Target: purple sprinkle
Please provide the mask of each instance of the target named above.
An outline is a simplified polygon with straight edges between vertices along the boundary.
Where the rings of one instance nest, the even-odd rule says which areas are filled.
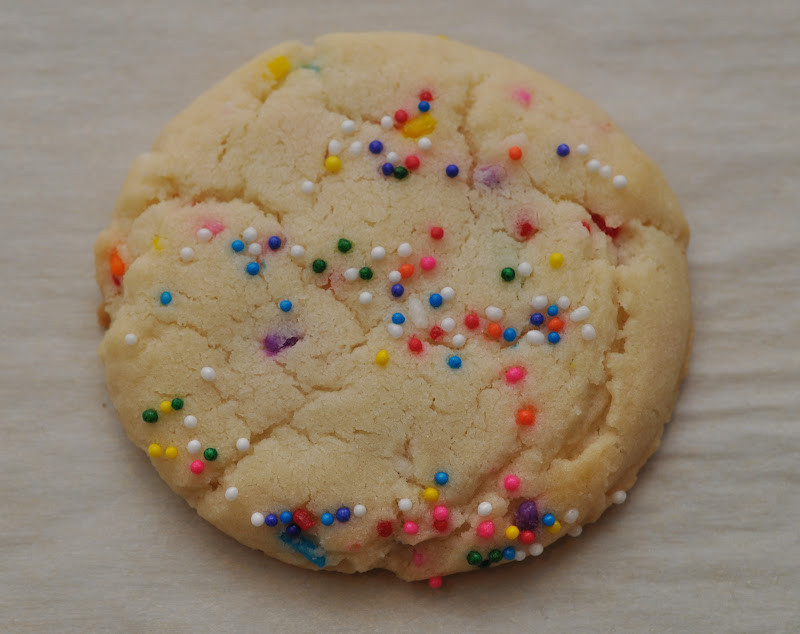
[[[502,166],[498,165],[489,165],[483,167],[477,168],[474,173],[474,180],[478,183],[490,188],[498,187],[506,177],[506,173]]]
[[[291,347],[297,344],[303,337],[299,335],[278,333],[271,333],[266,336],[263,343],[268,356],[275,356],[283,350]]]
[[[519,506],[516,512],[515,519],[515,525],[521,530],[534,530],[538,525],[538,510],[536,504],[533,500],[524,500]]]

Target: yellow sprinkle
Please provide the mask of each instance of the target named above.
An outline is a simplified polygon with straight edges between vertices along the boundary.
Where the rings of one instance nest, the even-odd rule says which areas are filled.
[[[556,269],[560,268],[563,264],[564,260],[564,256],[560,253],[557,252],[550,255],[549,262],[552,267]]]
[[[506,528],[505,532],[506,538],[512,540],[516,539],[519,535],[520,531],[518,527],[513,525]]]
[[[267,63],[267,67],[274,79],[279,80],[283,79],[291,70],[291,65],[288,59],[284,56],[279,56]]]
[[[439,499],[439,494],[438,490],[432,487],[428,487],[424,489],[422,496],[425,500],[429,502],[435,502]]]
[[[165,413],[172,411],[172,406],[170,401],[166,400],[161,402],[160,406],[160,410]]]
[[[155,443],[151,443],[148,448],[148,455],[154,458],[159,458],[162,454],[162,450],[161,446]]]
[[[152,243],[154,248],[159,251],[163,249],[163,246],[160,238],[157,234],[153,239]]]
[[[389,357],[389,353],[385,350],[381,350],[376,354],[375,361],[378,365],[384,366],[388,363]]]
[[[417,138],[431,134],[435,130],[436,121],[430,113],[426,113],[409,120],[408,120],[402,128],[402,134],[407,137],[412,138]]]
[[[165,450],[165,457],[169,459],[173,459],[177,457],[178,453],[177,447],[171,446]]]
[[[557,534],[561,529],[561,525],[560,523],[557,519],[552,526],[546,528],[551,534]]]
[[[333,172],[338,172],[341,168],[341,161],[338,156],[328,156],[325,160],[325,166],[328,171]]]

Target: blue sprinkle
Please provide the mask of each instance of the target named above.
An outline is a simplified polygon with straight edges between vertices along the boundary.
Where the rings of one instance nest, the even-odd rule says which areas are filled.
[[[160,303],[165,306],[171,303],[172,299],[172,296],[170,292],[166,291],[163,291],[160,297]]]
[[[568,145],[566,144],[561,144],[556,148],[557,154],[561,157],[565,157],[570,154],[570,149]]]
[[[430,109],[430,103],[424,100],[419,102],[418,107],[419,111],[424,112],[428,112]]]
[[[507,560],[513,560],[515,557],[515,549],[512,547],[508,547],[503,550],[502,555],[503,553],[503,558]]]
[[[548,307],[547,312],[549,316],[556,316],[558,313],[558,306],[554,304]]]
[[[543,324],[544,320],[544,316],[541,313],[537,312],[532,314],[530,318],[530,323],[535,326],[539,326]]]
[[[393,174],[394,172],[394,166],[391,162],[386,162],[381,166],[381,170],[384,175],[389,176]]]
[[[441,306],[443,302],[443,298],[441,294],[437,293],[432,293],[429,298],[429,302],[432,307],[437,308]]]
[[[268,514],[265,518],[265,524],[268,526],[273,527],[277,525],[279,520],[277,516],[273,514]]]
[[[449,475],[445,472],[437,472],[434,478],[436,483],[440,485],[448,484],[449,479]]]
[[[382,142],[378,140],[373,140],[368,147],[369,151],[374,154],[378,154],[382,152],[383,148]]]
[[[240,252],[244,249],[244,245],[245,246],[243,241],[236,239],[238,240],[234,240],[231,244],[232,249],[236,252]]]
[[[271,250],[277,250],[281,248],[282,242],[279,236],[273,236],[270,237],[268,241],[268,245]]]
[[[289,511],[284,511],[280,513],[280,521],[285,524],[290,524],[288,523],[292,522],[293,517],[291,512]]]
[[[451,164],[446,167],[446,175],[451,178],[455,178],[458,174],[459,173],[459,169],[457,165]]]
[[[503,337],[506,341],[511,342],[515,340],[517,336],[516,330],[512,328],[506,328],[503,333]]]
[[[351,513],[349,507],[340,507],[336,512],[336,519],[341,522],[345,522],[349,521]]]
[[[260,265],[256,262],[249,262],[246,268],[247,273],[253,276],[258,274],[260,270]]]
[[[555,517],[552,514],[548,513],[542,517],[542,523],[545,527],[549,527],[554,525],[555,521]]]
[[[293,550],[305,558],[318,567],[323,568],[326,563],[325,550],[311,541],[307,537],[292,538],[285,533],[281,533],[278,538]]]
[[[560,337],[559,333],[555,332],[550,332],[548,335],[548,341],[552,344],[556,344],[560,341]]]
[[[392,315],[391,319],[393,323],[399,325],[404,323],[405,322],[405,318],[403,314],[398,312]]]
[[[403,295],[404,291],[404,287],[400,284],[396,284],[391,287],[391,292],[394,297],[400,297]]]
[[[456,355],[452,355],[454,356],[449,357],[448,362],[449,367],[453,369],[459,369],[462,365],[462,361],[460,357]]]
[[[292,308],[292,302],[288,300],[282,300],[279,304],[281,311],[285,312],[289,312]]]
[[[290,537],[294,538],[299,536],[301,532],[300,526],[293,522],[287,526],[286,530],[286,534]]]
[[[328,526],[332,525],[334,521],[334,516],[330,513],[326,512],[321,515],[320,520],[323,525]]]

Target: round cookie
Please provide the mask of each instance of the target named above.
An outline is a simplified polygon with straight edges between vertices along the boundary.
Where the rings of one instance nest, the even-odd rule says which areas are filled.
[[[110,222],[96,242],[97,277],[109,326],[100,347],[111,397],[131,441],[147,452],[163,479],[206,519],[244,544],[296,566],[352,572],[384,567],[409,580],[430,578],[526,558],[566,534],[576,535],[633,486],[638,470],[658,446],[685,371],[691,339],[686,220],[661,173],[597,106],[537,72],[500,56],[435,36],[379,33],[326,35],[311,46],[287,42],[259,56],[203,95],[165,127],[151,151],[135,160]]]

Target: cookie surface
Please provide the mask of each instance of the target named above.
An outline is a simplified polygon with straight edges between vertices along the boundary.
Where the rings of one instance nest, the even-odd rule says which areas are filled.
[[[385,567],[405,579],[424,579],[536,555],[563,534],[578,534],[633,485],[638,470],[657,447],[676,400],[691,341],[686,222],[671,190],[658,170],[597,106],[533,70],[499,56],[438,37],[382,33],[327,35],[311,46],[287,42],[256,58],[206,93],[166,126],[151,151],[135,160],[108,227],[96,243],[97,276],[110,324],[100,347],[111,397],[131,441],[147,452],[163,479],[206,519],[244,544],[294,565],[351,572]]]

